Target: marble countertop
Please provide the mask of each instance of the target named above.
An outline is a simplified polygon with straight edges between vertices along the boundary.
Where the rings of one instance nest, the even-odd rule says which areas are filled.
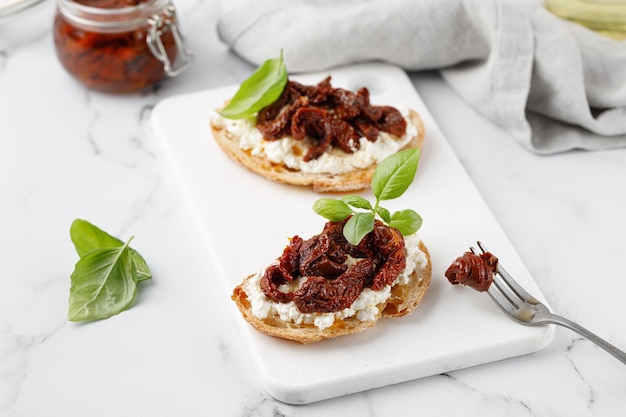
[[[626,412],[626,369],[616,359],[569,330],[558,328],[551,344],[537,353],[306,405],[294,406],[276,401],[263,390],[229,311],[229,303],[207,278],[211,266],[150,124],[150,112],[159,101],[171,96],[239,83],[254,69],[220,44],[214,29],[215,19],[229,2],[176,1],[187,43],[196,56],[192,67],[181,76],[145,93],[120,96],[102,94],[86,89],[69,77],[57,62],[49,29],[34,39],[0,50],[0,387],[0,416],[267,416],[380,416],[411,412],[427,415],[504,416],[616,416]],[[474,111],[449,88],[436,72],[409,73],[416,88],[463,165],[554,310],[592,330],[620,348],[626,348],[626,335],[622,323],[626,314],[624,269],[626,193],[621,185],[626,175],[626,149],[597,152],[571,152],[550,156],[534,155],[520,146],[508,134]],[[154,278],[140,287],[138,299],[130,310],[106,320],[85,324],[67,322],[67,302],[71,273],[77,257],[69,237],[69,227],[74,218],[84,218],[117,236],[135,236],[133,244],[149,262]]]

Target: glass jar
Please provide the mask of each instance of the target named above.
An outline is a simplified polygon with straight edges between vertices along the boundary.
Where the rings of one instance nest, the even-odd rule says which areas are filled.
[[[172,77],[178,75],[189,66],[191,55],[185,48],[178,26],[175,9],[170,0],[57,0],[57,8],[53,28],[54,43],[58,59],[64,68],[75,78],[90,88],[111,93],[121,93],[139,90],[149,86],[168,76]]]
[[[546,0],[545,4],[548,10],[560,17],[583,25],[603,35],[619,40],[626,39],[626,0]]]

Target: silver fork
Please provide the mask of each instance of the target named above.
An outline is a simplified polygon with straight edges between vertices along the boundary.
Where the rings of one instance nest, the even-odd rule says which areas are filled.
[[[493,283],[489,287],[487,292],[500,308],[512,318],[521,323],[527,325],[531,325],[554,324],[563,326],[572,330],[583,336],[611,354],[626,365],[626,353],[578,324],[558,315],[554,314],[542,303],[522,288],[506,271],[498,261],[497,274],[494,275]],[[476,242],[483,253],[488,251],[481,242]],[[475,252],[474,248],[471,248],[472,252]]]

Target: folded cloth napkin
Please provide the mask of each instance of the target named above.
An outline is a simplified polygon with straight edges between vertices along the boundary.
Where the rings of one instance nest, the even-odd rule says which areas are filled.
[[[408,70],[438,69],[446,81],[463,97],[484,115],[502,126],[527,148],[539,153],[553,153],[577,148],[602,149],[626,146],[626,42],[608,39],[578,25],[561,20],[549,12],[536,0],[254,0],[221,14],[217,27],[219,38],[243,58],[257,65],[283,51],[289,72],[319,71],[335,66],[373,60],[387,61]]]

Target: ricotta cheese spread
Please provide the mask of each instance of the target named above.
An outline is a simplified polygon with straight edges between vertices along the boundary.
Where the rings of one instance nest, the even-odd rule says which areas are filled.
[[[396,137],[381,131],[376,142],[371,142],[362,136],[359,140],[360,147],[352,153],[346,153],[334,147],[324,153],[318,158],[307,162],[303,162],[303,156],[310,145],[306,140],[300,141],[288,136],[274,141],[264,140],[262,134],[256,127],[254,118],[240,119],[233,120],[224,118],[214,111],[211,115],[213,124],[224,129],[238,141],[238,146],[252,155],[264,158],[276,164],[283,164],[291,169],[300,171],[304,173],[325,173],[334,175],[366,168],[378,163],[388,156],[398,151],[408,144],[419,132],[419,127],[411,122],[408,106],[399,106],[398,109],[407,122],[405,134],[399,141]]]
[[[294,302],[282,303],[274,302],[265,296],[260,287],[260,282],[265,270],[260,270],[244,283],[244,290],[251,305],[251,312],[257,318],[262,319],[273,316],[278,316],[281,320],[298,324],[313,324],[321,330],[328,328],[334,323],[335,319],[343,319],[355,316],[359,321],[373,321],[377,319],[380,311],[378,305],[385,302],[390,297],[392,286],[388,285],[378,291],[374,291],[370,288],[365,288],[349,308],[330,313],[300,313]],[[415,233],[405,237],[406,261],[406,266],[403,272],[396,278],[393,285],[407,284],[413,271],[426,268],[428,261],[425,253],[420,250],[419,245],[420,240],[418,235]],[[302,283],[303,279],[298,279],[288,285],[291,291]],[[284,291],[288,288],[279,288]]]

